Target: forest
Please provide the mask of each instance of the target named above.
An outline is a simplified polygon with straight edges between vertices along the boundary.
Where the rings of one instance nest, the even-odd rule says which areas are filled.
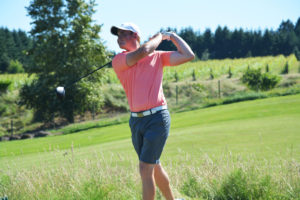
[[[239,58],[263,56],[276,56],[281,54],[287,56],[294,53],[298,60],[300,59],[300,17],[294,25],[290,20],[282,21],[277,30],[243,30],[242,28],[233,30],[229,30],[226,26],[224,27],[219,26],[214,32],[207,28],[203,33],[199,31],[194,30],[190,27],[184,28],[179,31],[173,28],[161,29],[161,31],[173,31],[179,34],[191,47],[199,60],[234,58]],[[33,63],[33,59],[29,56],[28,52],[34,44],[33,39],[25,31],[19,30],[10,30],[4,27],[0,27],[0,73],[19,73],[26,72],[26,69]],[[163,41],[158,48],[160,50],[175,50],[175,46],[171,42]]]

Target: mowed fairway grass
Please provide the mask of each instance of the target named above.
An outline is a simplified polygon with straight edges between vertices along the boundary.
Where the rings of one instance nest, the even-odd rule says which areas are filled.
[[[241,169],[245,172],[253,171],[266,175],[270,174],[272,179],[280,189],[285,190],[290,186],[292,191],[287,191],[297,200],[296,194],[300,191],[299,182],[300,144],[300,95],[287,96],[242,102],[179,113],[170,113],[172,118],[170,135],[161,159],[162,164],[166,166],[170,176],[176,196],[183,196],[187,199],[197,199],[208,198],[214,195],[208,196],[203,196],[204,190],[213,193],[212,181],[226,176],[236,169]],[[0,194],[5,192],[8,196],[26,199],[30,198],[57,199],[67,198],[82,199],[101,188],[103,199],[139,199],[140,184],[138,176],[137,165],[138,161],[131,143],[129,125],[127,123],[107,127],[90,129],[72,134],[63,135],[44,138],[0,143],[0,178],[9,180],[6,187],[0,187]],[[61,192],[48,182],[64,182],[53,175],[46,176],[52,173],[62,175],[66,169],[65,190]],[[203,186],[200,193],[193,193],[184,187],[192,180],[196,182],[187,188]],[[20,189],[26,187],[26,180],[37,186],[30,189]],[[34,174],[40,177],[43,173],[45,177],[35,184]],[[12,191],[15,185],[21,185],[18,192]],[[291,175],[297,179],[285,180]],[[99,186],[93,182],[98,181],[104,184]],[[288,181],[287,185],[283,184],[284,180]],[[30,196],[31,189],[35,195]],[[59,171],[52,171],[56,169],[62,169]],[[19,182],[14,185],[12,181]],[[92,188],[95,184],[98,188]],[[87,185],[81,183],[92,183]],[[73,186],[68,185],[72,182]]]

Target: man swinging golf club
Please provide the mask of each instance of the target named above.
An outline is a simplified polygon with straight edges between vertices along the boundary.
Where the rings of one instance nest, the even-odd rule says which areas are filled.
[[[120,48],[126,50],[114,57],[112,61],[112,65],[126,93],[131,112],[131,117],[129,123],[132,134],[132,142],[139,158],[139,169],[142,182],[143,196],[143,200],[154,200],[155,194],[155,183],[167,200],[175,200],[171,190],[168,177],[159,160],[169,133],[170,123],[170,116],[167,107],[167,103],[163,93],[162,85],[163,71],[163,66],[175,66],[189,61],[194,59],[194,54],[189,46],[183,39],[173,32],[161,33],[157,33],[141,46],[140,43],[140,30],[134,23],[125,23],[118,26],[111,26],[111,33],[119,37],[117,40]],[[163,40],[171,40],[177,48],[177,51],[154,51]]]

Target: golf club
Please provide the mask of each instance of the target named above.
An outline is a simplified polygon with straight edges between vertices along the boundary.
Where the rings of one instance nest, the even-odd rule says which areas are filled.
[[[105,66],[110,65],[112,61],[109,62],[101,66],[85,75],[81,77],[67,85],[63,86],[58,86],[56,89],[56,93],[57,97],[61,100],[65,97],[65,90],[70,87],[74,84],[81,80],[82,79],[99,70],[100,69],[104,68]]]

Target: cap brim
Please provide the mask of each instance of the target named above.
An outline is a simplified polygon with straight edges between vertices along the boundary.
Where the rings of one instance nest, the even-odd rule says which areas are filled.
[[[111,29],[111,33],[114,35],[118,36],[118,30],[122,30],[134,32],[132,30],[124,28],[125,27],[112,26]]]
[[[112,26],[111,29],[111,33],[114,35],[119,35],[117,34],[119,29],[119,28],[115,26]]]

